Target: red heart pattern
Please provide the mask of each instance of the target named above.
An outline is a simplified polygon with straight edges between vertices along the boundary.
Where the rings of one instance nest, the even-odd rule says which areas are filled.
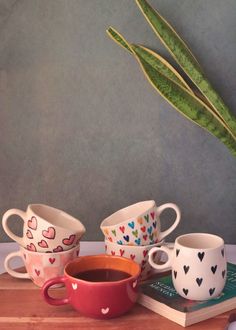
[[[40,270],[35,269],[35,272],[38,277],[40,274]]]
[[[63,244],[68,245],[66,246],[73,244],[73,243],[75,239],[75,235],[73,234],[68,237],[70,238],[65,238],[62,240]]]
[[[27,222],[29,228],[33,229],[31,230],[36,230],[37,228],[37,220],[35,216],[32,216],[30,220],[28,220],[28,224]]]
[[[49,258],[49,261],[52,265],[54,263],[56,259],[54,258]]]
[[[125,251],[121,249],[120,250],[120,256],[122,257]]]
[[[48,227],[48,228],[47,230],[43,230],[42,233],[43,236],[48,239],[54,239],[56,235],[56,232],[54,227]]]

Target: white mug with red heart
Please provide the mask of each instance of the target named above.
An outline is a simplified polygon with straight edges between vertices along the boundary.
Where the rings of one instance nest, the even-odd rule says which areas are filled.
[[[49,253],[45,253],[33,252],[21,247],[19,251],[10,253],[5,259],[4,264],[6,271],[12,276],[17,278],[26,279],[31,279],[36,286],[42,287],[45,282],[50,279],[59,276],[63,275],[64,268],[67,263],[72,260],[78,257],[80,249],[79,243],[77,246],[69,250],[61,252]],[[10,266],[10,261],[17,257],[21,257],[24,263],[25,269],[26,267],[26,272],[24,273],[13,270]]]
[[[108,240],[105,240],[105,250],[106,254],[115,256],[114,255],[130,259],[134,261],[139,264],[141,269],[140,278],[142,281],[148,279],[153,273],[157,272],[152,269],[152,268],[148,261],[148,253],[151,249],[155,247],[159,247],[163,245],[164,241],[159,242],[155,244],[149,245],[138,246],[134,245],[122,245],[112,242]],[[154,257],[155,262],[158,263],[161,261],[162,253],[157,253]]]
[[[2,223],[4,229],[7,235],[29,251],[36,252],[49,252],[54,253],[69,250],[78,245],[80,239],[85,232],[85,228],[79,220],[60,210],[43,204],[30,204],[27,208],[26,212],[18,209],[11,209],[5,212],[3,216]],[[13,215],[17,215],[21,217],[24,223],[23,228],[23,237],[18,236],[11,231],[8,225],[8,218]]]

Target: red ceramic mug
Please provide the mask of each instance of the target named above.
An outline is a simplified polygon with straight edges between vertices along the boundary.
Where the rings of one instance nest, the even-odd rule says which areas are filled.
[[[116,317],[125,313],[134,305],[138,297],[138,281],[140,273],[140,266],[135,262],[129,259],[117,256],[101,255],[96,255],[92,256],[86,256],[80,257],[68,263],[64,270],[64,276],[58,277],[47,281],[42,288],[42,294],[47,303],[54,305],[59,305],[70,304],[78,311],[87,316],[102,319]],[[48,291],[51,286],[60,283],[64,283],[66,287],[67,297],[60,299],[56,299],[49,296]]]

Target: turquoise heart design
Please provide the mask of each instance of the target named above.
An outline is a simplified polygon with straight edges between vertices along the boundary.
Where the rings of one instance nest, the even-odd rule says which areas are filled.
[[[139,239],[136,239],[135,242],[137,245],[140,245],[141,241],[140,237]]]
[[[152,229],[153,229],[151,225],[148,229],[148,233],[151,234],[152,233]]]
[[[129,223],[128,222],[128,226],[132,228],[133,230],[135,225],[134,221],[133,221]]]
[[[120,240],[116,242],[118,243],[117,244],[123,245],[122,244],[124,243]]]

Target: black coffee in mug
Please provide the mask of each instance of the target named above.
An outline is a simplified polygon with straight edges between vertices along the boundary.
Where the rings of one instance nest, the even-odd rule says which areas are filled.
[[[90,269],[92,270],[88,270],[80,272],[72,276],[74,277],[78,279],[79,279],[92,282],[108,282],[119,281],[125,279],[126,279],[131,276],[129,273],[123,271],[112,269]]]

